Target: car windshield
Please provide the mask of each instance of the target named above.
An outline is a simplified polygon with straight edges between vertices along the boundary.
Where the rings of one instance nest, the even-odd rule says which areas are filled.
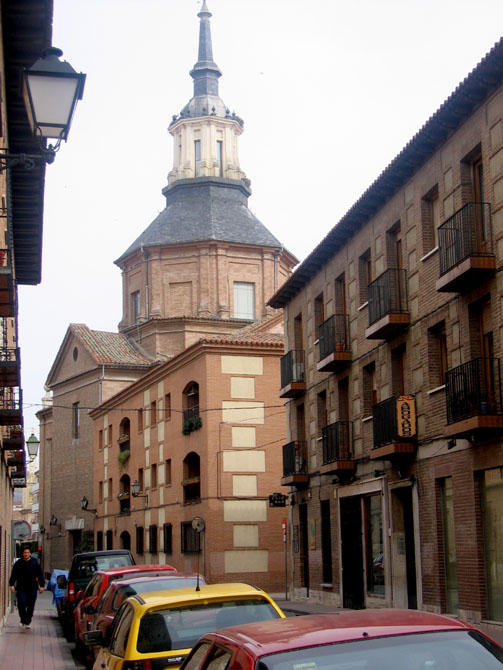
[[[172,578],[151,580],[132,585],[126,585],[118,588],[114,596],[111,608],[112,611],[117,611],[122,603],[128,597],[140,593],[145,593],[192,586],[196,587],[197,583],[197,577],[192,577],[188,578]],[[199,583],[204,583],[200,579]]]
[[[158,610],[146,613],[141,619],[137,642],[137,652],[144,653],[164,652],[173,650],[191,648],[204,633],[229,626],[280,618],[279,614],[266,600],[256,599],[246,599],[231,601],[199,604],[190,606]]]
[[[448,631],[444,632],[412,634],[323,645],[263,656],[257,663],[256,670],[429,670],[484,670],[501,669],[503,662],[502,650],[479,633],[472,631]]]

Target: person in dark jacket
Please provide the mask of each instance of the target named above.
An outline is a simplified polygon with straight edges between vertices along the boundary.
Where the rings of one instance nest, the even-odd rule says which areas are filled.
[[[31,552],[29,548],[25,548],[22,552],[22,558],[18,560],[14,563],[9,582],[10,587],[12,592],[16,591],[17,604],[20,618],[20,628],[30,629],[38,590],[41,594],[44,590],[45,580],[40,564],[37,559],[31,556]]]

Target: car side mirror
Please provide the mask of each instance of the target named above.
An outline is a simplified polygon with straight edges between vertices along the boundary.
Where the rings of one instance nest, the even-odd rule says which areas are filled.
[[[59,575],[56,580],[58,588],[63,589],[65,589],[67,585],[67,578],[63,575]]]
[[[101,630],[96,630],[94,631],[87,631],[83,633],[83,641],[86,646],[105,646],[105,639]]]
[[[84,612],[89,615],[95,614],[96,612],[95,608],[91,605],[88,605],[84,607]]]

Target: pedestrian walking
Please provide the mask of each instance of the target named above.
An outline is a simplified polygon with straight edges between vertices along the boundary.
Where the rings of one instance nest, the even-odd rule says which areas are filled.
[[[31,556],[31,552],[29,548],[24,548],[22,552],[22,558],[18,560],[14,563],[9,581],[9,584],[12,592],[16,591],[17,604],[20,618],[20,627],[26,629],[30,629],[38,590],[41,594],[44,590],[45,580],[40,564],[37,559]]]

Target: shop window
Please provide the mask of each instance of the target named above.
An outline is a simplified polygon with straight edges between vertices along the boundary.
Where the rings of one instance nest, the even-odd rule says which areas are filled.
[[[383,536],[382,509],[381,494],[364,497],[365,507],[366,539],[367,581],[367,590],[369,594],[378,595],[384,595],[384,555]]]
[[[458,616],[458,592],[455,537],[454,513],[452,477],[448,477],[439,481],[442,522],[445,587],[445,591],[446,613]]]
[[[163,549],[164,553],[168,554],[172,554],[172,524],[166,522],[163,526]]]

